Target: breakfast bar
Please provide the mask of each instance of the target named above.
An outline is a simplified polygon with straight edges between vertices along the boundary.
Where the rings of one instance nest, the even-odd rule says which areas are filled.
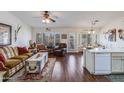
[[[83,51],[84,55],[84,65],[85,63],[84,67],[92,74],[97,75],[112,74],[115,74],[124,73],[124,49],[122,48],[123,49],[119,48],[115,49],[114,48],[112,49],[108,49],[97,48],[88,50],[87,49]]]

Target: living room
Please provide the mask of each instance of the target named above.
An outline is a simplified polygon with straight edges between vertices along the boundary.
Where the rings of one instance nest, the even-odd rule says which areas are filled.
[[[21,92],[28,92],[33,93],[37,92],[52,93],[50,92],[59,93],[57,92],[64,93],[68,92],[75,93],[99,93],[99,92],[103,93],[110,92],[114,93],[119,92],[123,92],[124,72],[124,33],[124,6],[123,8],[124,0],[1,0],[0,5],[0,92],[10,92],[14,93]]]
[[[123,18],[124,12],[116,11],[111,12],[109,11],[79,11],[8,11],[10,12],[4,11],[0,12],[1,37],[1,41],[0,45],[2,49],[5,63],[0,65],[2,69],[0,73],[1,81],[14,82],[25,82],[29,81],[50,82],[98,82],[123,81],[123,74],[124,70],[122,64],[123,66],[123,47],[124,49],[123,40],[124,39],[123,32],[123,25],[124,23]],[[34,61],[34,57],[38,58],[44,55],[44,59],[42,58],[40,59],[45,63],[39,66],[35,63],[30,64],[30,66],[25,66],[33,61]],[[41,74],[34,73],[39,67]],[[3,76],[7,73],[12,73],[7,77]],[[26,71],[32,68],[32,71]],[[50,19],[44,22],[47,18]],[[28,60],[32,61],[28,63]],[[17,52],[20,54],[18,56]],[[105,60],[102,62],[103,58]],[[98,60],[98,65],[96,64]],[[14,64],[9,64],[12,62]],[[49,62],[46,61],[49,60]],[[6,31],[7,28],[7,33]]]

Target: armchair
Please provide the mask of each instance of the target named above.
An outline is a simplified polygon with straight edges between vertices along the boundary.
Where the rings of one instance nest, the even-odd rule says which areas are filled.
[[[58,46],[58,48],[55,48],[54,51],[54,55],[57,56],[64,56],[64,55],[67,51],[66,47],[67,49],[67,47],[66,43],[59,43]]]

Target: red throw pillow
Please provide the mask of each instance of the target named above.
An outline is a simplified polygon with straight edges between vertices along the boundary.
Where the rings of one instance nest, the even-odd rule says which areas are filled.
[[[28,53],[28,49],[25,47],[18,47],[19,56],[20,55],[27,53]]]
[[[0,61],[0,71],[5,71],[6,69],[6,68],[2,61]]]
[[[4,55],[0,53],[0,60],[4,65],[6,60],[5,57],[3,56]]]

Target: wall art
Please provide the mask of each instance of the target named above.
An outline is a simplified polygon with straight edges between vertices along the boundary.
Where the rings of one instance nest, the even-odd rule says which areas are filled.
[[[11,45],[12,39],[12,35],[11,37],[12,31],[11,33],[12,27],[11,26],[6,24],[0,23],[0,46],[1,46]]]

